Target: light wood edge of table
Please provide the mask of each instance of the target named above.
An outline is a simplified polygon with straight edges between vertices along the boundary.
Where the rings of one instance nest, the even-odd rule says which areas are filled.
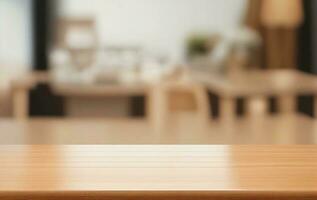
[[[245,199],[255,199],[253,200],[270,198],[282,200],[286,199],[289,200],[298,200],[302,198],[306,200],[309,199],[313,199],[317,198],[317,191],[296,190],[298,191],[281,191],[259,190],[254,191],[246,190],[177,190],[133,190],[129,191],[125,190],[110,191],[105,190],[103,191],[44,191],[36,192],[20,191],[0,191],[0,198],[3,200],[12,200],[32,198],[33,200],[44,199],[48,200],[57,198],[62,200],[66,199],[75,198],[80,200],[83,199],[100,198],[111,199],[115,200],[116,199],[128,199],[148,199],[161,200],[169,198],[177,199],[181,200],[186,199],[201,199],[205,200],[212,198],[216,198],[220,200]]]

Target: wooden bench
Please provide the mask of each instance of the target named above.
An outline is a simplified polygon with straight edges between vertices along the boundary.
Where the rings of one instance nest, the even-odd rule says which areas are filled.
[[[227,120],[231,119],[235,117],[236,104],[235,103],[237,98],[242,98],[246,99],[246,113],[250,115],[257,114],[261,115],[266,113],[268,109],[267,100],[271,97],[276,97],[278,102],[278,110],[282,113],[296,113],[296,97],[303,95],[310,95],[315,97],[314,106],[315,110],[314,113],[317,113],[317,76],[294,70],[253,70],[244,72],[234,73],[226,75],[222,74],[204,72],[195,70],[190,72],[192,78],[196,81],[201,83],[206,86],[208,90],[220,97],[220,113],[222,119]]]

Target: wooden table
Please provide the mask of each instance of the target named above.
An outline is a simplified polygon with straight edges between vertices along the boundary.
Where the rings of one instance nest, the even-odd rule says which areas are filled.
[[[29,90],[33,88],[39,83],[49,84],[54,94],[66,97],[66,112],[75,113],[73,117],[93,117],[91,116],[85,116],[88,107],[89,113],[104,113],[104,109],[105,105],[99,103],[105,103],[99,98],[117,97],[146,96],[146,103],[145,107],[147,120],[159,127],[162,125],[162,119],[166,119],[169,112],[169,107],[175,107],[190,103],[192,99],[195,101],[195,106],[200,118],[205,121],[209,119],[209,105],[207,93],[205,89],[201,84],[189,81],[178,80],[179,78],[175,77],[176,80],[165,81],[149,83],[140,81],[136,81],[135,83],[99,84],[90,85],[86,84],[57,83],[52,80],[48,72],[44,73],[31,73],[14,81],[12,90],[14,117],[17,119],[28,119],[28,106],[29,108],[28,96]],[[170,95],[169,93],[173,93],[174,97]],[[189,97],[183,94],[189,94]],[[175,99],[176,99],[181,100],[176,102]]]
[[[167,97],[168,91],[190,91],[195,95],[200,115],[203,120],[209,120],[209,104],[206,91],[206,88],[216,94],[221,98],[220,108],[224,121],[232,120],[235,113],[235,102],[236,98],[243,97],[247,99],[247,113],[252,115],[260,113],[263,114],[266,110],[266,101],[269,97],[274,96],[278,97],[280,111],[283,113],[295,113],[296,96],[301,95],[317,95],[317,78],[314,76],[291,70],[252,71],[225,76],[210,73],[206,73],[195,70],[196,71],[187,71],[188,80],[184,81],[173,81],[169,82],[165,81],[157,84],[126,84],[99,86],[76,86],[67,84],[51,84],[55,92],[60,95],[81,97],[86,96],[111,96],[134,95],[143,95],[148,97],[146,108],[149,117],[155,124],[161,124],[161,119],[165,117],[168,108]],[[16,118],[26,118],[28,105],[27,97],[28,89],[37,82],[47,81],[48,74],[33,74],[15,82],[13,89],[14,102],[14,111]],[[317,114],[317,100],[315,100],[315,108]],[[176,101],[176,105],[186,101],[182,100],[181,102]]]
[[[84,106],[88,108],[89,113],[104,113],[106,105],[104,102],[105,99],[111,97],[127,98],[135,96],[144,96],[146,100],[145,105],[146,116],[149,120],[153,120],[157,111],[155,106],[151,104],[155,103],[155,100],[153,91],[153,87],[151,84],[141,83],[137,83],[125,84],[121,83],[113,84],[103,84],[89,85],[54,83],[53,81],[50,85],[55,95],[56,94],[65,97],[66,99],[65,103],[66,113],[73,114],[74,117],[92,117],[90,116],[86,116],[85,112],[81,113],[79,108]],[[115,99],[116,102],[119,99]]]
[[[15,200],[30,199],[34,200],[73,199],[81,200],[96,199],[129,200],[146,199],[157,200],[166,199],[187,200],[198,199],[207,200],[211,199],[224,200],[241,199],[256,200],[261,199],[298,200],[317,199],[317,146],[192,146],[188,145],[178,146],[145,145],[141,146],[50,146],[43,145],[19,146],[10,146],[0,146],[0,200]]]
[[[191,71],[190,74],[193,79],[202,83],[211,91],[221,98],[221,112],[223,117],[227,119],[233,118],[235,111],[235,100],[242,97],[247,99],[248,104],[247,108],[248,114],[261,113],[266,111],[266,101],[270,96],[278,97],[279,102],[278,105],[281,112],[286,113],[295,112],[296,104],[296,97],[300,95],[308,95],[317,96],[317,78],[316,76],[293,70],[256,70],[226,75],[197,71]],[[315,100],[315,109],[317,114],[317,100]]]
[[[274,116],[259,118],[261,117],[253,118],[254,117],[239,118],[231,122],[224,122],[211,120],[206,123],[201,120],[191,113],[183,113],[181,114],[173,115],[164,121],[162,126],[158,127],[144,119],[93,119],[83,119],[61,118],[57,119],[47,118],[34,118],[22,121],[21,120],[3,119],[0,120],[0,144],[51,144],[55,145],[72,144],[269,144],[317,144],[317,122],[305,116],[298,115]]]
[[[156,95],[153,90],[153,86],[149,84],[141,83],[132,84],[94,85],[84,85],[66,84],[56,83],[52,81],[49,73],[45,72],[36,72],[34,73],[30,73],[12,82],[13,110],[13,114],[16,119],[28,119],[29,99],[28,95],[30,90],[40,83],[49,84],[55,94],[67,97],[69,99],[72,97],[84,97],[88,98],[101,97],[118,97],[116,96],[125,97],[140,95],[145,96],[147,99],[146,109],[148,118],[153,121],[157,112],[156,108],[156,104],[154,95]],[[91,108],[94,109],[99,109],[97,108]]]

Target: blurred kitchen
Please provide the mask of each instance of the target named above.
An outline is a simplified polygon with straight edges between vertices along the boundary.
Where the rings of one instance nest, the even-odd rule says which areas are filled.
[[[0,143],[37,143],[146,144],[150,143],[241,144],[306,144],[317,143],[317,122],[313,113],[317,111],[317,63],[317,15],[317,1],[309,0],[88,0],[0,0]]]

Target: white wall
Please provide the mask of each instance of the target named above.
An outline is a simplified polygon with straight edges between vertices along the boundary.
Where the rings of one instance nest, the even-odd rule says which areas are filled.
[[[24,73],[29,70],[31,65],[32,59],[32,39],[31,12],[31,0],[0,0],[0,116],[10,116],[10,101],[9,91],[10,81],[19,75]]]
[[[0,64],[10,65],[27,66],[31,66],[32,44],[32,36],[31,29],[32,31],[31,22],[31,0],[0,0],[0,60]]]
[[[182,58],[184,54],[184,41],[188,34],[195,32],[222,32],[238,25],[239,24],[245,8],[245,0],[59,0],[60,4],[59,11],[59,16],[93,16],[97,19],[100,36],[103,44],[107,45],[119,44],[144,46],[148,50],[160,53],[171,55],[175,58]]]

